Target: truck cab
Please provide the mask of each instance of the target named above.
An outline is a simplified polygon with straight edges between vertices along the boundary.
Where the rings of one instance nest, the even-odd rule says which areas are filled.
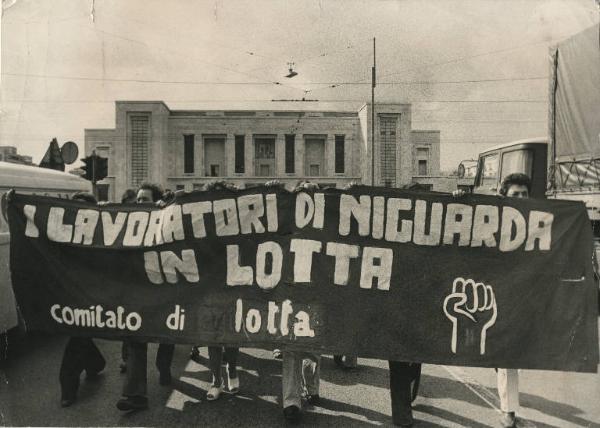
[[[547,162],[547,138],[533,138],[522,140],[514,141],[495,146],[486,150],[479,155],[473,193],[496,195],[504,177],[512,173],[522,173],[528,175],[532,182],[531,197],[544,199],[546,190]]]

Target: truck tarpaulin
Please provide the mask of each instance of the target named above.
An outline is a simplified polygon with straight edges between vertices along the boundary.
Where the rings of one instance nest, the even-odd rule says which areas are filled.
[[[549,130],[550,142],[548,159],[551,169],[550,188],[555,189],[591,187],[600,187],[600,59],[599,26],[595,25],[559,43],[550,50],[550,93]]]

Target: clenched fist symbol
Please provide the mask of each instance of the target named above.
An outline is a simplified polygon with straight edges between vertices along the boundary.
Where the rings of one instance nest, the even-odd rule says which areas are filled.
[[[464,346],[470,348],[474,346],[479,338],[479,351],[481,355],[485,354],[485,350],[487,330],[495,324],[497,316],[497,304],[492,286],[459,277],[454,280],[451,293],[444,299],[444,313],[452,323],[452,330],[451,349],[453,353],[457,353],[458,334],[464,335]]]

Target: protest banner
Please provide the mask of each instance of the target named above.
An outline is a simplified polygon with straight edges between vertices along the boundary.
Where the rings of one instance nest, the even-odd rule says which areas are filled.
[[[8,208],[11,237],[11,272],[16,295],[28,329],[114,339],[132,337],[149,341],[273,347],[436,364],[585,371],[596,371],[598,362],[597,291],[592,269],[592,237],[584,205],[566,201],[525,200],[485,196],[468,196],[457,199],[449,195],[359,186],[347,191],[332,189],[292,193],[279,188],[258,188],[239,191],[225,190],[182,194],[164,208],[141,204],[96,206],[74,201],[14,194]]]

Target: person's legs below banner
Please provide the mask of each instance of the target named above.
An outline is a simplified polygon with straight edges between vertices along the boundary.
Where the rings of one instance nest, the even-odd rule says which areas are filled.
[[[94,379],[104,368],[106,363],[104,358],[95,344],[90,338],[78,337],[71,337],[68,341],[64,352],[60,370],[59,378],[61,386],[61,407],[67,407],[71,405],[75,402],[81,374],[85,369],[87,379]]]
[[[75,401],[79,385],[80,375],[84,368],[85,354],[86,349],[81,343],[86,339],[75,337],[71,337],[66,344],[60,368],[59,379],[61,387],[61,407],[69,407]]]
[[[99,373],[103,371],[106,365],[106,361],[102,355],[100,351],[92,339],[86,339],[85,342],[86,354],[86,358],[85,362],[84,367],[86,371],[86,378],[91,379],[95,378]]]
[[[119,366],[120,372],[121,373],[125,373],[127,370],[127,365],[128,353],[127,342],[123,340],[121,348],[121,360],[122,360]]]
[[[224,354],[224,361],[227,367],[227,379],[228,389],[229,393],[234,394],[238,394],[240,386],[239,379],[237,372],[237,361],[239,354],[239,348],[231,347],[225,347]]]
[[[413,400],[413,388],[412,384],[416,379],[416,374],[420,372],[421,363],[412,363],[396,361],[389,361],[390,391],[392,410],[392,419],[394,424],[403,427],[411,427],[414,423],[411,404]]]
[[[147,343],[131,341],[127,342],[128,355],[126,376],[123,391],[123,397],[117,403],[117,408],[122,411],[139,410],[148,408],[147,389]]]
[[[293,422],[299,421],[301,414],[301,398],[302,354],[298,352],[282,351],[282,399],[284,416],[288,421]]]
[[[159,372],[159,381],[160,385],[170,385],[172,380],[170,371],[172,363],[175,345],[171,344],[163,344],[159,344],[156,356],[156,366]]]
[[[321,356],[317,354],[307,354],[306,357],[302,361],[302,374],[307,403],[314,405],[318,405],[320,400],[319,390],[320,384],[320,376]]]
[[[518,369],[503,369],[499,368],[497,371],[497,382],[502,414],[501,423],[502,427],[509,428],[516,426],[516,414],[519,409],[519,376]]]

